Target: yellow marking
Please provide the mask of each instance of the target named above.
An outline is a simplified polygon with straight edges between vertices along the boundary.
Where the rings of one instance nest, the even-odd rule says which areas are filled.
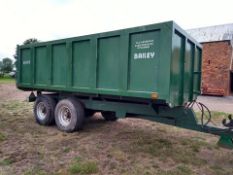
[[[152,92],[151,95],[151,99],[154,100],[158,99],[158,93],[154,92]]]

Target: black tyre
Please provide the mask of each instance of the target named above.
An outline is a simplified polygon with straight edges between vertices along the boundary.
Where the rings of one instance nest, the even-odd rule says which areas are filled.
[[[47,95],[39,95],[36,99],[35,103],[34,104],[34,115],[37,123],[41,125],[50,125],[54,124],[54,112],[56,104],[56,102],[51,96]]]
[[[83,105],[75,98],[67,98],[69,99],[64,99],[58,102],[58,103],[55,109],[55,121],[58,128],[63,131],[67,132],[71,132],[82,129],[84,124],[84,117],[85,117]]]
[[[88,118],[92,117],[96,112],[96,111],[88,109],[85,109],[85,117]]]
[[[115,114],[115,112],[105,111],[103,112],[101,112],[101,113],[103,117],[106,121],[116,121],[118,119]]]

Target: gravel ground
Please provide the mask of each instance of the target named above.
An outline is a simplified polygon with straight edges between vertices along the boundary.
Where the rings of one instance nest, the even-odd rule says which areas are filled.
[[[201,102],[207,106],[211,111],[217,111],[221,112],[232,113],[233,115],[233,96],[222,97],[210,96],[199,96],[197,99],[197,101]]]

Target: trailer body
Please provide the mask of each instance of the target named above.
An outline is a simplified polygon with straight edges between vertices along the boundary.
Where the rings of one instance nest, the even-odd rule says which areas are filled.
[[[173,21],[108,32],[95,34],[84,36],[20,46],[18,47],[17,74],[17,84],[18,88],[31,91],[32,90],[42,91],[82,93],[96,95],[107,95],[125,98],[140,98],[150,100],[156,98],[164,101],[173,106],[181,105],[185,102],[190,101],[200,94],[201,68],[201,58],[202,50],[201,45],[193,39],[175,23]]]

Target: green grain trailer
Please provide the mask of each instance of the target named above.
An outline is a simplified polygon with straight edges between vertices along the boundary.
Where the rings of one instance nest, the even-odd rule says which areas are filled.
[[[42,42],[33,44],[18,46],[17,51],[17,88],[28,91],[37,91],[37,97],[32,92],[29,98],[30,101],[35,101],[34,109],[34,113],[37,123],[44,125],[50,125],[55,121],[59,129],[67,132],[71,132],[82,128],[85,116],[90,115],[96,112],[101,112],[103,116],[106,120],[114,120],[128,116],[146,118],[151,120],[184,128],[217,134],[221,133],[225,137],[232,142],[232,135],[231,128],[216,128],[197,123],[195,115],[191,109],[182,105],[187,102],[193,101],[200,93],[201,71],[201,62],[202,48],[199,44],[177,25],[172,21],[168,22],[137,27],[114,31],[46,42]]]

